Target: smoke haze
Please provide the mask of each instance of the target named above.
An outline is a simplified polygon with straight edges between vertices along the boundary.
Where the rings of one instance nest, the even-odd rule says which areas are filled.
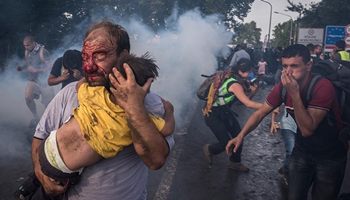
[[[232,35],[227,31],[223,24],[218,23],[219,17],[215,15],[204,17],[197,11],[196,10],[185,13],[178,17],[174,14],[168,19],[169,25],[167,30],[163,30],[156,33],[146,26],[138,21],[133,19],[125,20],[112,20],[116,19],[106,11],[103,16],[99,15],[93,15],[92,20],[94,22],[104,19],[111,20],[124,26],[130,35],[131,43],[131,52],[139,56],[148,51],[155,60],[160,69],[160,77],[153,83],[152,90],[173,103],[175,111],[177,126],[180,127],[184,125],[187,118],[193,110],[197,101],[195,91],[203,79],[200,75],[213,73],[217,67],[216,56],[222,53],[222,49],[229,43]],[[18,62],[18,58],[14,57],[7,62],[7,66],[4,73],[0,74],[2,82],[0,89],[0,96],[1,100],[0,109],[1,114],[0,125],[1,130],[10,130],[8,131],[1,131],[0,147],[4,147],[3,143],[18,141],[18,147],[20,152],[22,148],[20,144],[24,139],[5,136],[12,133],[8,126],[27,128],[31,115],[25,103],[24,98],[25,81],[15,69]],[[61,45],[55,50],[51,51],[52,59],[51,64],[57,58],[61,56],[66,49],[76,49],[81,50],[83,35],[89,23],[87,19],[76,28],[77,33],[72,35],[66,35]],[[37,101],[37,105],[42,113],[43,110],[39,102]],[[23,137],[23,134],[16,133],[19,137]],[[53,88],[57,92],[60,86]],[[32,136],[33,132],[30,132],[28,138]],[[19,129],[12,129],[15,131]],[[46,81],[47,77],[43,80]]]
[[[217,67],[216,57],[226,45],[230,41],[231,35],[225,31],[225,27],[217,24],[218,19],[216,15],[203,18],[197,11],[192,11],[184,14],[171,26],[172,29],[159,32],[156,35],[141,24],[134,21],[126,25],[128,31],[136,34],[136,40],[132,40],[132,51],[139,55],[149,51],[156,60],[160,70],[160,75],[153,85],[151,90],[155,91],[163,97],[170,100],[174,104],[176,117],[176,121],[179,126],[183,125],[185,118],[192,111],[191,109],[197,100],[195,95],[195,91],[203,79],[200,75],[213,73]]]

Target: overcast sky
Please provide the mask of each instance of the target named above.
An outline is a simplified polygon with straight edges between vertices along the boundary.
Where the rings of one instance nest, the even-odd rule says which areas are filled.
[[[257,27],[262,29],[261,40],[263,40],[264,36],[268,34],[269,20],[270,11],[270,7],[267,3],[263,2],[260,0],[255,0],[252,6],[251,10],[248,14],[248,16],[244,19],[244,23],[250,23],[248,22],[254,21],[257,23]],[[279,24],[277,23],[282,23],[289,20],[291,18],[279,14],[275,14],[274,11],[280,12],[291,16],[295,21],[296,17],[297,19],[298,13],[295,12],[285,11],[288,4],[287,0],[266,0],[269,1],[272,5],[272,9],[271,32],[271,38],[273,37],[272,34],[275,25]],[[292,2],[296,3],[301,2],[304,4],[308,5],[312,2],[318,2],[321,0],[292,0]]]

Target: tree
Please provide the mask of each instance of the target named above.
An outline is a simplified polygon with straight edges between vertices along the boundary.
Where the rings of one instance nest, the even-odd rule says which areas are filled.
[[[272,46],[277,47],[286,47],[289,45],[290,37],[290,21],[288,21],[286,22],[277,24],[274,29],[273,32]]]
[[[306,27],[319,28],[323,28],[328,25],[345,25],[349,24],[350,14],[350,4],[342,0],[323,0],[318,3],[312,3],[309,9],[307,9],[301,4],[295,4],[288,0],[290,5],[286,8],[291,11],[298,12],[300,16],[299,22],[301,26]]]
[[[301,22],[303,26],[312,27],[320,27],[322,28],[328,25],[342,25],[344,26],[350,23],[349,18],[350,20],[350,5],[349,3],[344,1],[345,0],[324,0],[320,2],[320,3],[312,5],[310,10],[309,9],[304,12],[304,16],[301,21]]]
[[[256,23],[257,22],[253,21],[249,23],[239,24],[235,30],[235,32],[237,36],[233,39],[234,43],[245,43],[252,44],[255,46],[259,44],[260,43],[261,29],[256,27]]]
[[[247,14],[254,0],[194,0],[190,1],[184,0],[179,0],[175,1],[169,0],[91,0],[49,0],[16,0],[12,1],[0,1],[0,22],[2,25],[0,32],[0,45],[7,48],[0,49],[0,53],[5,56],[0,57],[0,66],[3,66],[4,60],[15,52],[23,56],[22,40],[25,33],[30,33],[37,37],[39,42],[44,43],[48,49],[55,49],[65,36],[74,33],[78,24],[80,29],[85,29],[92,21],[96,21],[94,13],[100,14],[100,20],[104,16],[109,16],[113,15],[115,19],[128,19],[133,16],[156,31],[167,27],[167,23],[166,19],[171,15],[174,7],[178,8],[178,13],[181,14],[189,10],[196,8],[200,10],[203,15],[218,14],[222,16],[222,20],[231,28],[239,23]],[[74,40],[81,41],[83,34],[75,36]]]

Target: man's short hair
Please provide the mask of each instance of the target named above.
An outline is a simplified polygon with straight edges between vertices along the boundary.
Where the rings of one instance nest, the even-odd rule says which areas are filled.
[[[316,44],[315,46],[314,44],[314,49],[318,48],[318,47],[322,48],[322,45],[318,44]]]
[[[346,44],[344,40],[338,40],[335,44],[337,48],[344,50],[346,46]]]
[[[65,68],[68,69],[79,69],[77,70],[82,71],[82,53],[80,51],[76,50],[68,50],[64,52],[62,63]]]
[[[289,58],[298,56],[302,57],[304,63],[308,63],[310,61],[311,57],[309,49],[305,46],[301,44],[294,44],[289,46],[283,50],[281,58]]]
[[[115,24],[109,21],[103,21],[101,22],[100,22],[91,26],[86,33],[84,39],[85,40],[91,32],[95,30],[100,28],[104,28],[112,39],[113,39],[117,47],[117,49],[116,49],[118,56],[124,50],[130,51],[130,41],[129,36],[125,29],[121,26],[117,24]]]
[[[309,50],[311,53],[313,51],[315,46],[311,43],[307,44],[306,46]]]
[[[148,53],[145,53],[142,57],[138,57],[132,54],[126,53],[122,53],[118,59],[117,68],[124,78],[126,78],[126,74],[122,64],[126,63],[129,65],[133,72],[135,77],[135,79],[138,84],[138,85],[142,86],[146,83],[149,78],[154,78],[158,77],[158,67],[155,63],[155,60],[151,58],[150,57]]]
[[[35,40],[34,36],[32,35],[26,35],[23,39],[23,41],[29,41],[34,42]]]

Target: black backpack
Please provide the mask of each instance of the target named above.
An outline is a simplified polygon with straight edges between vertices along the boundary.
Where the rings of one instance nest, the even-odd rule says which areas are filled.
[[[320,61],[313,66],[312,69],[313,76],[308,87],[306,97],[307,103],[311,98],[312,91],[314,86],[321,77],[326,78],[332,82],[334,87],[336,91],[337,99],[341,108],[341,118],[344,128],[340,131],[339,136],[341,141],[345,143],[350,140],[350,62],[342,61],[337,62],[330,60],[324,60]]]
[[[342,120],[345,125],[350,125],[350,62],[345,61],[341,61],[337,62],[330,60],[325,60],[317,62],[312,68],[312,72],[314,75],[314,77],[321,76],[326,78],[332,82],[336,90],[337,97],[342,111]],[[314,86],[310,84],[307,94],[307,100],[311,99],[310,98],[311,92]]]

